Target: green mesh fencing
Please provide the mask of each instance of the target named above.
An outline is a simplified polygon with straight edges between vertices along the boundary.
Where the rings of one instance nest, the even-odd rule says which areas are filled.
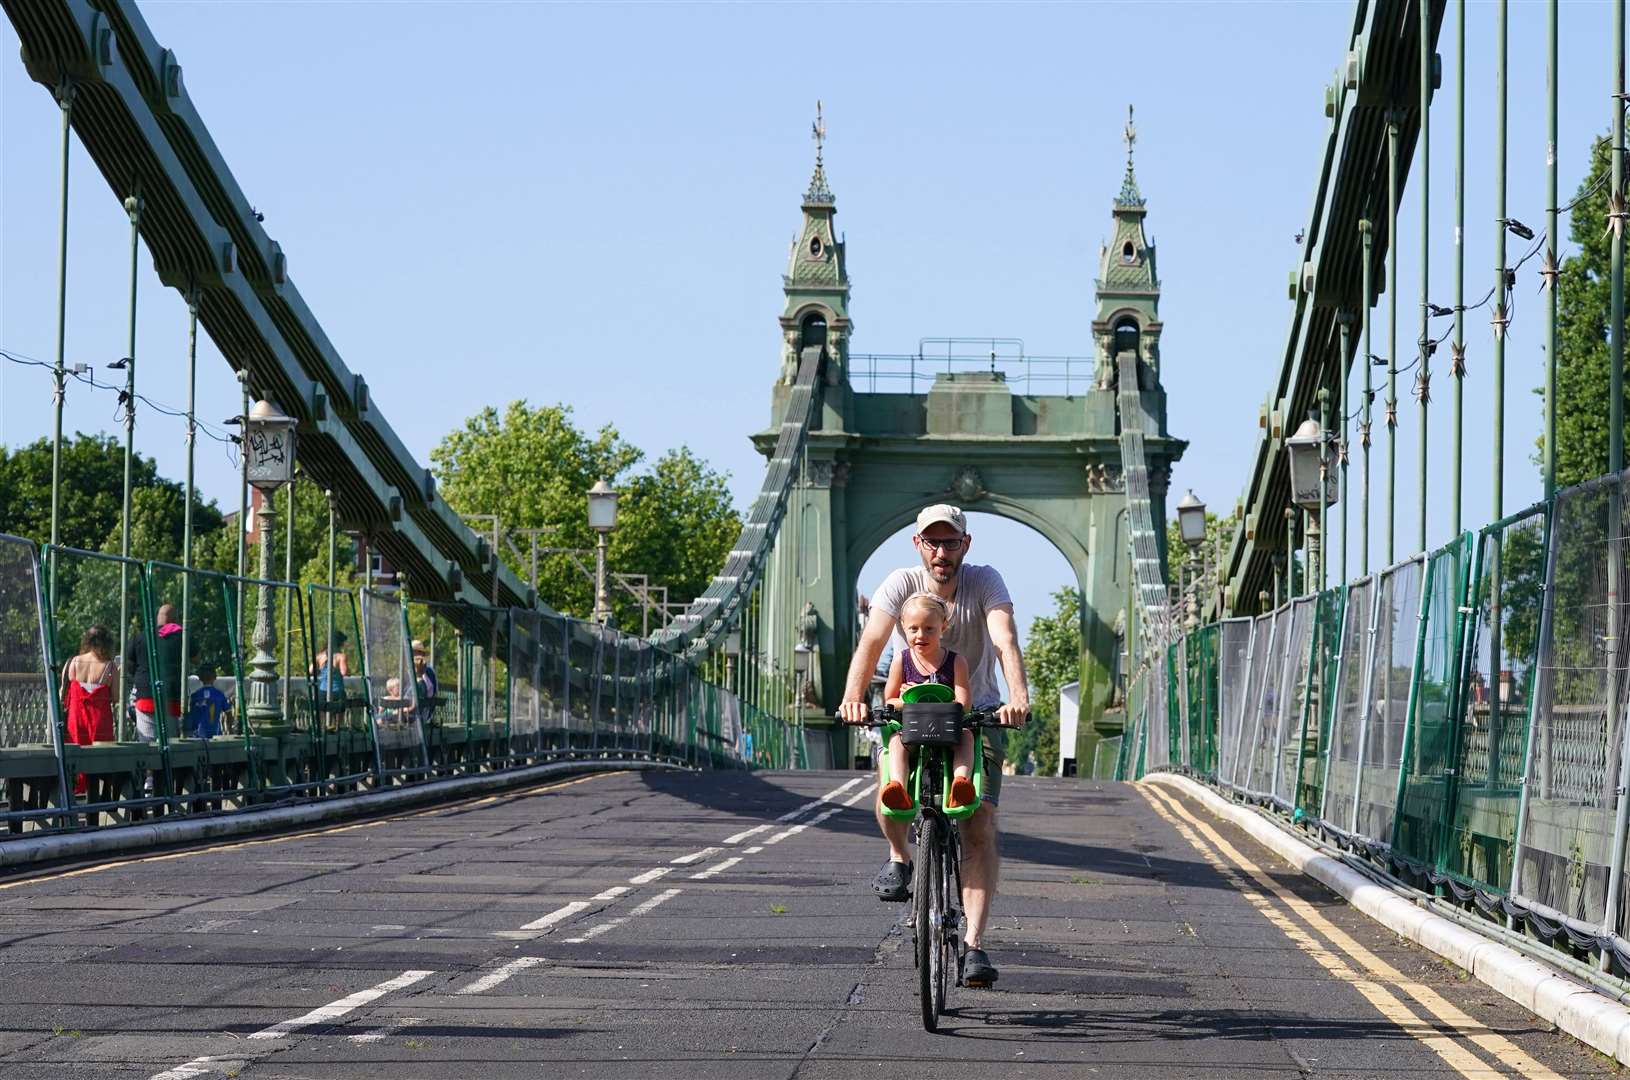
[[[1285,659],[1291,627],[1291,608],[1286,604],[1267,617],[1267,632],[1264,638],[1260,624],[1254,636],[1255,647],[1262,651],[1253,655],[1254,687],[1252,698],[1246,705],[1248,722],[1242,733],[1242,766],[1244,773],[1239,786],[1246,792],[1260,798],[1268,798],[1272,789],[1277,755]]]
[[[1510,883],[1521,798],[1523,768],[1544,582],[1547,508],[1541,504],[1480,531],[1469,606],[1471,610],[1457,740],[1455,794],[1452,801],[1448,840],[1442,852],[1442,870],[1463,882],[1494,894],[1505,894]]]
[[[1167,650],[1167,702],[1169,721],[1170,764],[1174,767],[1185,767],[1190,764],[1188,667],[1186,638],[1180,637]]]
[[[1294,805],[1302,744],[1301,729],[1309,688],[1311,684],[1312,650],[1316,628],[1317,600],[1312,595],[1294,599],[1290,606],[1290,621],[1284,659],[1274,765],[1274,779],[1271,793],[1275,804],[1288,808]]]
[[[1091,771],[1089,775],[1095,779],[1114,779],[1120,755],[1124,735],[1101,739],[1095,744]]]
[[[1373,655],[1366,688],[1354,834],[1380,847],[1390,846],[1407,724],[1409,698],[1419,639],[1425,558],[1421,555],[1384,570],[1379,576],[1375,611]]]
[[[1303,696],[1295,806],[1304,815],[1316,820],[1322,817],[1324,806],[1324,778],[1329,756],[1331,708],[1335,695],[1336,672],[1339,663],[1341,631],[1344,618],[1345,589],[1333,588],[1319,593],[1316,600],[1308,682]]]
[[[1364,694],[1373,635],[1376,580],[1372,575],[1347,586],[1334,683],[1321,819],[1326,825],[1350,833],[1355,830],[1365,698]]]
[[[1619,781],[1619,753],[1622,745],[1626,648],[1624,589],[1626,520],[1621,476],[1608,476],[1557,494],[1550,533],[1547,601],[1543,611],[1526,786],[1512,894],[1591,928],[1605,921]]]
[[[375,739],[382,779],[425,774],[431,763],[421,717],[430,707],[431,694],[420,694],[421,677],[418,661],[431,672],[423,681],[427,690],[434,675],[428,652],[421,652],[416,660],[412,645],[407,611],[397,592],[365,588],[361,594],[364,666],[370,701],[374,710]],[[421,625],[428,625],[428,614],[420,615]]]
[[[7,782],[0,785],[0,821],[10,831],[21,831],[30,820],[49,822],[48,810],[66,805],[70,788],[63,757],[64,723],[47,649],[49,619],[36,548],[29,540],[0,534],[0,755],[32,762],[32,766],[8,772]]]
[[[547,709],[541,685],[544,677],[544,653],[541,641],[542,617],[539,612],[520,608],[510,608],[507,665],[511,685],[509,750],[512,755],[531,758],[541,750],[541,734]]]
[[[1168,670],[1168,650],[1160,649],[1154,652],[1145,679],[1147,689],[1146,722],[1146,750],[1144,771],[1152,771],[1171,766],[1171,728],[1168,701],[1170,690]]]
[[[86,634],[99,627],[110,635],[115,644],[114,700],[115,741],[128,742],[137,738],[133,715],[126,707],[131,698],[134,649],[145,653],[146,567],[138,561],[108,554],[45,546],[40,552],[40,572],[46,600],[45,613],[49,636],[47,661],[54,673],[60,674],[63,664],[80,652],[80,644]],[[49,734],[41,729],[31,741],[49,741]]]
[[[1464,536],[1431,554],[1427,564],[1419,659],[1412,688],[1392,849],[1397,860],[1436,874],[1440,849],[1445,840],[1453,774],[1463,619],[1461,613],[1470,566],[1471,538]]]
[[[1239,757],[1240,739],[1245,703],[1249,697],[1250,651],[1254,620],[1247,618],[1231,618],[1223,621],[1218,630],[1218,697],[1216,751],[1216,777],[1221,784],[1230,785],[1234,783]]]
[[[383,762],[375,740],[375,720],[366,673],[366,652],[356,596],[353,591],[312,584],[306,589],[310,640],[315,647],[312,665],[314,705],[321,737],[316,742],[324,775],[337,786],[354,783],[378,773]]]
[[[1218,703],[1217,642],[1219,627],[1214,624],[1195,629],[1187,637],[1184,654],[1186,668],[1188,734],[1187,747],[1187,763],[1193,771],[1202,775],[1214,775]]]

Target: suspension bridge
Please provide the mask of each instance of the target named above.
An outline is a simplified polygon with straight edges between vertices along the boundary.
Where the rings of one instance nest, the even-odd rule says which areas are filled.
[[[1031,357],[1019,341],[935,341],[901,357],[853,352],[848,254],[819,148],[785,272],[769,426],[749,435],[767,462],[736,543],[706,589],[647,635],[556,612],[505,561],[506,536],[474,529],[451,509],[327,335],[193,105],[180,65],[129,0],[0,0],[22,45],[20,61],[62,123],[60,283],[66,281],[69,183],[102,187],[129,215],[132,346],[123,363],[127,456],[138,402],[134,268],[142,251],[242,383],[242,511],[255,507],[258,566],[216,571],[132,548],[128,482],[120,553],[61,545],[55,483],[49,543],[0,534],[0,964],[7,1005],[0,1054],[6,1076],[256,1077],[534,1073],[545,1062],[585,1075],[846,1076],[883,1064],[907,1077],[961,1066],[976,1075],[1608,1076],[1630,1053],[1630,947],[1623,901],[1630,767],[1622,577],[1623,3],[1570,17],[1611,23],[1618,71],[1612,114],[1611,449],[1602,478],[1559,490],[1554,480],[1557,316],[1556,3],[1551,4],[1549,200],[1538,271],[1506,256],[1505,236],[1536,233],[1504,212],[1506,5],[1476,15],[1497,21],[1500,185],[1492,344],[1498,386],[1511,301],[1523,273],[1546,284],[1544,498],[1463,529],[1460,446],[1467,325],[1458,220],[1453,306],[1421,300],[1414,365],[1396,349],[1398,217],[1413,162],[1423,205],[1448,37],[1459,47],[1456,117],[1465,117],[1465,6],[1431,2],[1360,0],[1324,99],[1329,128],[1289,295],[1292,313],[1251,460],[1217,560],[1175,591],[1165,529],[1171,468],[1204,434],[1168,430],[1156,261],[1127,122],[1125,173],[1108,206],[1085,356]],[[1078,734],[1062,748],[1076,778],[1011,777],[1002,792],[1004,878],[989,942],[1003,974],[993,991],[960,991],[939,1040],[916,1029],[900,913],[864,888],[882,853],[858,741],[831,722],[858,630],[857,575],[878,544],[937,500],[1029,524],[1066,556],[1082,598]],[[92,739],[69,725],[67,664],[94,623],[148,672],[149,731],[122,714]],[[1453,337],[1453,536],[1428,547],[1426,446],[1434,354]],[[1397,376],[1413,370],[1419,402],[1421,533],[1397,546]],[[300,588],[293,560],[296,483],[328,494],[329,581]],[[1369,568],[1373,369],[1385,367],[1386,567]],[[205,666],[234,703],[232,722],[214,736],[182,732],[162,714],[200,689]],[[335,586],[334,535],[353,531],[399,572],[351,591]],[[56,405],[74,384],[59,306]],[[1373,316],[1391,303],[1387,354],[1372,351]],[[1443,232],[1422,221],[1421,281]],[[75,139],[101,176],[69,176]],[[1334,515],[1356,471],[1363,509]]]

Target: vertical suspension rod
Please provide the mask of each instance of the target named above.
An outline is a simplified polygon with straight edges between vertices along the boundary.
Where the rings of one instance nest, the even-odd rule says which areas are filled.
[[[1431,25],[1432,4],[1423,1],[1418,3],[1419,17],[1419,98],[1420,122],[1418,139],[1420,163],[1420,249],[1418,373],[1416,378],[1420,425],[1418,436],[1418,521],[1417,550],[1425,552],[1427,544],[1427,522],[1428,460],[1431,340],[1428,319],[1430,252],[1430,117],[1433,60]]]
[[[55,363],[53,371],[54,385],[54,430],[52,446],[52,468],[50,530],[50,543],[54,547],[60,543],[61,446],[63,413],[65,400],[65,345],[68,209],[72,107],[75,91],[73,85],[65,82],[56,93],[61,115],[59,211],[59,260],[57,290],[57,326]],[[55,608],[56,560],[51,560],[49,588],[51,606]]]
[[[1397,298],[1396,283],[1399,143],[1399,129],[1396,111],[1389,113],[1387,129],[1388,157],[1388,237],[1386,271],[1386,287],[1389,303],[1389,339],[1387,360],[1388,392],[1385,417],[1388,434],[1387,468],[1386,563],[1390,566],[1395,559],[1395,512],[1397,408],[1396,389],[1397,361]]]
[[[1465,0],[1457,0],[1456,162],[1455,171],[1456,222],[1455,231],[1454,319],[1451,376],[1454,381],[1452,488],[1451,499],[1452,533],[1459,536],[1462,528],[1464,342],[1464,238],[1465,216],[1464,182],[1465,160],[1465,73],[1466,67]]]
[[[1371,438],[1373,387],[1372,342],[1371,335],[1373,300],[1372,266],[1373,262],[1373,223],[1366,217],[1359,222],[1362,245],[1362,281],[1361,320],[1363,387],[1361,406],[1360,440],[1362,452],[1360,526],[1360,575],[1367,576],[1369,571],[1370,534]]]
[[[124,409],[125,436],[121,522],[121,558],[128,560],[130,556],[130,520],[132,503],[135,413],[136,409],[136,341],[139,243],[139,227],[142,204],[140,197],[132,195],[123,202],[130,221],[130,262],[127,349],[124,359],[126,374]],[[126,653],[129,631],[129,563],[123,561],[120,566],[120,620],[118,635],[121,664]],[[124,723],[122,707],[119,711],[121,727]],[[118,700],[123,701],[125,696],[121,690]]]
[[[1546,348],[1544,435],[1543,453],[1544,495],[1548,501],[1556,491],[1556,448],[1557,294],[1555,272],[1557,268],[1558,188],[1557,152],[1558,130],[1558,0],[1548,0],[1547,9],[1548,34],[1547,45],[1547,113],[1548,117],[1545,258],[1545,269],[1551,276],[1545,304],[1545,334]]]
[[[1495,306],[1491,320],[1494,330],[1491,355],[1493,407],[1491,446],[1493,460],[1491,521],[1503,518],[1504,377],[1507,280],[1506,256],[1507,122],[1508,0],[1498,0],[1497,11],[1496,83],[1495,238]]]

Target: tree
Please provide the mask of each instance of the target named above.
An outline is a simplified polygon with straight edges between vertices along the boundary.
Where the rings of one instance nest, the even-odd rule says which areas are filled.
[[[59,545],[86,550],[120,551],[124,457],[123,445],[113,436],[78,434],[63,441],[59,506]],[[10,450],[0,445],[0,518],[4,531],[42,543],[50,540],[52,457],[51,442],[45,439]],[[154,460],[138,454],[132,460],[132,552],[147,558],[170,558],[180,554],[183,531],[184,492],[181,484],[159,477]],[[193,509],[195,536],[218,529],[222,516],[213,503],[197,500]],[[153,553],[136,542],[139,531],[143,545],[155,545]]]
[[[498,514],[505,530],[548,529],[539,546],[573,549],[586,554],[555,554],[539,559],[539,597],[558,610],[586,618],[593,610],[593,584],[583,569],[591,569],[596,536],[588,527],[586,491],[602,478],[620,491],[617,527],[611,534],[608,556],[613,570],[648,575],[652,586],[667,586],[669,601],[685,601],[697,595],[721,566],[740,529],[740,518],[731,506],[725,477],[683,447],[664,454],[648,472],[633,472],[645,456],[609,425],[590,435],[575,427],[569,405],[533,407],[518,399],[502,412],[487,407],[437,444],[431,455],[447,503],[461,514]],[[641,626],[640,605],[625,591],[613,590],[614,619],[625,628]],[[523,579],[530,574],[530,564],[505,545],[502,556]]]
[[[1577,251],[1561,263],[1558,285],[1556,436],[1557,451],[1556,474],[1559,488],[1581,482],[1608,471],[1608,411],[1604,400],[1609,381],[1608,327],[1610,320],[1610,273],[1611,243],[1608,218],[1610,191],[1607,181],[1611,163],[1610,140],[1600,136],[1592,141],[1589,173],[1580,184],[1570,216],[1570,238]]]
[[[1038,773],[1049,775],[1057,773],[1059,758],[1059,693],[1063,686],[1079,679],[1082,640],[1080,591],[1070,586],[1053,592],[1054,609],[1050,614],[1034,618],[1029,627],[1024,648],[1025,664],[1030,685],[1031,719],[1024,727],[1008,734],[1007,759],[1020,765],[1033,750],[1036,755]]]

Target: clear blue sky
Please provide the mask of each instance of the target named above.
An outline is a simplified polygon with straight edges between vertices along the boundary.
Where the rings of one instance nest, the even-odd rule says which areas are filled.
[[[1257,437],[1257,410],[1278,367],[1291,309],[1285,297],[1326,136],[1322,91],[1343,55],[1353,4],[757,5],[154,2],[141,5],[159,41],[177,52],[191,94],[242,186],[289,257],[290,273],[340,351],[421,462],[443,434],[486,404],[568,401],[585,427],[611,423],[653,456],[682,441],[725,471],[744,505],[763,472],[746,435],[765,424],[777,359],[781,272],[812,162],[809,126],[817,96],[826,101],[828,171],[849,245],[857,352],[907,352],[924,336],[1022,336],[1032,353],[1089,354],[1095,265],[1124,161],[1120,133],[1129,101],[1138,106],[1138,169],[1163,278],[1164,362],[1172,431],[1193,444],[1174,476],[1172,502],[1190,486],[1217,509],[1233,505]],[[25,77],[9,23],[0,27],[0,346],[46,360],[54,355],[58,113],[44,90]],[[105,184],[76,146],[71,199],[68,359],[100,366],[124,353],[127,222]],[[1564,4],[1562,186],[1571,193],[1610,111],[1606,5]],[[1539,227],[1544,203],[1543,4],[1514,3],[1510,214]],[[1470,22],[1467,295],[1476,300],[1492,280],[1492,5],[1474,4]],[[1527,453],[1540,429],[1537,260],[1524,270],[1508,359],[1507,510],[1538,497]],[[185,307],[157,282],[144,255],[139,345],[143,391],[174,406],[185,402]],[[1071,576],[1062,556],[1024,526],[982,521],[979,559],[1004,567],[1026,623]],[[1445,88],[1434,116],[1433,300],[1452,302],[1454,38],[1445,30]],[[1488,517],[1489,327],[1482,313],[1469,319],[1467,524]],[[17,445],[50,433],[48,374],[0,363],[0,444]],[[1431,542],[1446,540],[1450,379],[1433,381]],[[1400,348],[1413,355],[1418,195],[1410,188],[1400,229]],[[229,369],[207,343],[200,361],[199,415],[215,422],[238,409]],[[138,443],[173,478],[185,469],[181,421],[144,413]],[[236,474],[218,444],[202,442],[197,476],[205,495],[235,506]],[[73,387],[67,429],[113,430],[113,396]],[[1418,419],[1403,387],[1399,475],[1414,477]],[[862,589],[911,552],[897,538],[862,573]],[[1411,547],[1416,519],[1412,493],[1399,505],[1400,552]]]

